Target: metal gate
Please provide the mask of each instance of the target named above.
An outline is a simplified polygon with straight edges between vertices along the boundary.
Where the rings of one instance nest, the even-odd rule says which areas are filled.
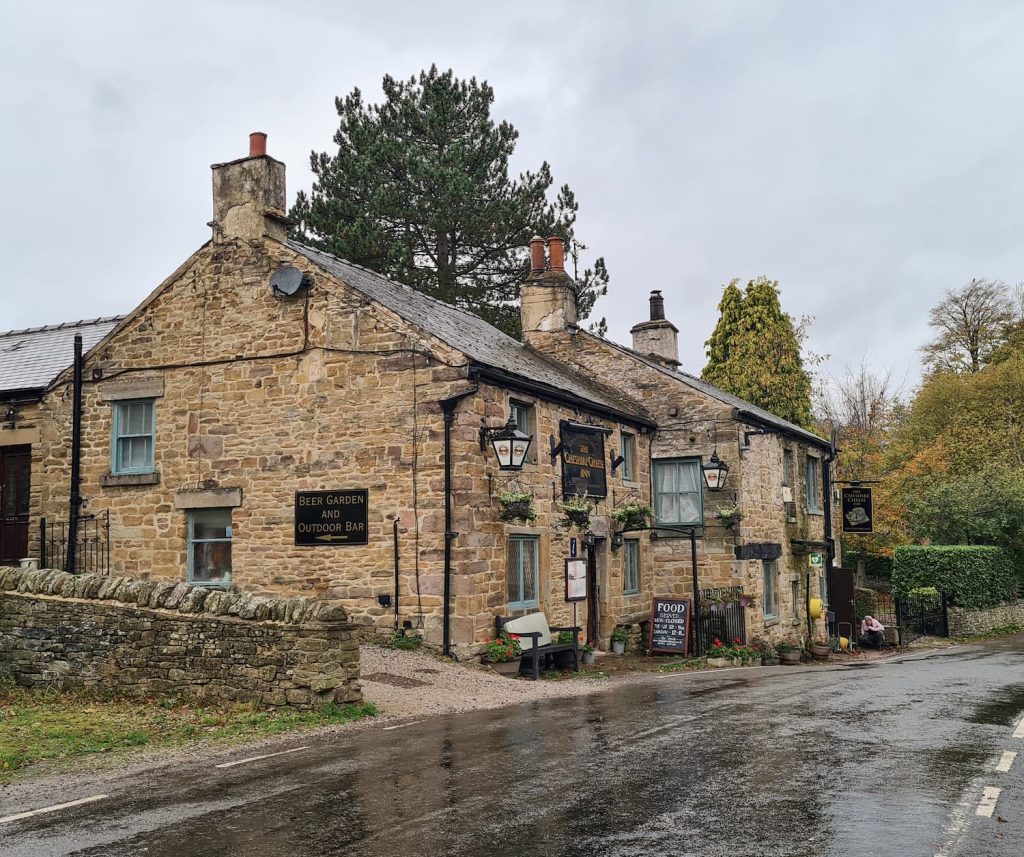
[[[905,645],[923,636],[949,637],[947,599],[944,593],[916,594],[907,598],[896,598],[897,621],[900,631],[900,644]]]
[[[726,644],[738,638],[742,642],[746,643],[745,609],[740,600],[744,597],[743,586],[737,587],[726,587],[700,590],[700,611],[699,624],[703,646],[702,651],[706,651],[716,638]]]
[[[82,515],[79,519],[76,543],[76,573],[110,574],[110,541],[109,510],[98,514]],[[64,569],[67,561],[68,526],[64,521],[49,521],[45,518],[40,518],[40,568]]]

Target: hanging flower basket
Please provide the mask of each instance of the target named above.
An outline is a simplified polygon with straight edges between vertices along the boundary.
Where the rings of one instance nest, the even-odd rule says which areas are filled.
[[[521,522],[532,523],[537,516],[533,503],[534,497],[531,493],[516,491],[504,491],[499,494],[499,502],[502,508],[499,514],[500,520],[507,522]]]
[[[727,506],[718,508],[714,513],[715,517],[724,528],[728,530],[733,530],[743,519],[743,514],[737,506]]]
[[[653,510],[650,506],[633,502],[624,505],[612,511],[612,516],[619,528],[623,530],[641,529],[647,527],[653,515]]]
[[[589,498],[585,495],[574,495],[559,503],[559,507],[563,515],[559,523],[565,529],[576,529],[585,533],[589,528],[593,505]]]

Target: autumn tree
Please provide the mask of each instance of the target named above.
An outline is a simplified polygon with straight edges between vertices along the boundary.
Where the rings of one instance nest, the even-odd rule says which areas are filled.
[[[1005,343],[1009,330],[1022,319],[1014,306],[1008,286],[1002,281],[975,279],[961,288],[948,290],[942,301],[929,311],[929,326],[936,331],[936,339],[921,348],[926,366],[934,371],[944,371],[977,373],[991,361],[992,355]]]
[[[811,377],[805,366],[797,323],[781,309],[778,283],[761,277],[750,281],[742,291],[736,279],[725,287],[719,306],[719,320],[710,338],[705,344],[708,361],[702,373],[702,379],[800,426],[811,427]]]
[[[519,134],[506,120],[496,124],[490,115],[495,93],[485,81],[463,80],[433,67],[406,81],[383,78],[384,102],[368,105],[358,89],[335,101],[340,123],[334,137],[336,152],[312,152],[310,166],[316,178],[310,194],[299,193],[289,215],[293,220],[292,237],[396,279],[441,300],[476,313],[514,336],[519,334],[518,290],[529,270],[528,243],[532,235],[562,236],[575,267],[579,316],[586,319],[598,297],[607,292],[608,274],[602,258],[580,271],[575,224],[579,205],[567,184],[552,195],[553,177],[548,163],[511,179],[508,165]]]

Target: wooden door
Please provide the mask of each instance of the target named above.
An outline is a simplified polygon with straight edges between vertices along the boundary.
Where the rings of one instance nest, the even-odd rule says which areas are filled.
[[[18,565],[21,559],[27,556],[30,492],[31,446],[0,446],[0,565]]]
[[[836,629],[840,636],[846,636],[852,628],[851,639],[856,640],[859,635],[859,626],[855,625],[854,578],[854,573],[851,569],[832,567],[829,572],[830,609],[835,613]]]

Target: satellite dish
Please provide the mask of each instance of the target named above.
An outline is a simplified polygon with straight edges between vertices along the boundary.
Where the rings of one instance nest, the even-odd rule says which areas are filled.
[[[302,271],[295,266],[286,266],[275,271],[271,277],[270,284],[274,294],[280,296],[291,296],[297,293],[302,286],[307,284]]]

